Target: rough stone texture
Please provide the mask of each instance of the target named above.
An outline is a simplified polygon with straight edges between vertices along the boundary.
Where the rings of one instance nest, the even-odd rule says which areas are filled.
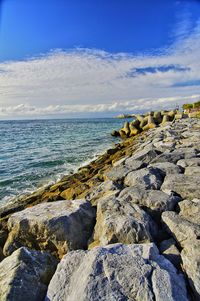
[[[189,159],[194,157],[198,154],[197,153],[196,149],[190,148],[178,148],[180,149],[176,149],[173,151],[172,152],[166,151],[163,153],[154,158],[150,163],[152,164],[153,163],[170,162],[176,164],[179,160],[184,159]]]
[[[26,246],[35,249],[44,250],[48,250],[52,253],[62,258],[62,256],[70,250],[78,249],[87,247],[87,241],[91,235],[93,229],[95,217],[95,209],[91,207],[90,203],[83,200],[76,200],[72,201],[60,201],[52,203],[46,203],[35,206],[14,214],[8,219],[8,228],[10,232],[3,251],[5,255],[9,255],[16,249],[22,246]]]
[[[178,174],[183,172],[183,168],[180,168],[182,167],[176,165],[176,164],[169,162],[160,162],[162,163],[158,163],[150,164],[149,167],[151,167],[156,168],[161,170],[165,175]]]
[[[185,170],[184,174],[186,175],[190,175],[188,176],[192,175],[198,177],[200,177],[200,166],[192,167],[188,166],[190,167],[186,167]]]
[[[169,261],[159,254],[155,244],[124,245],[116,244],[107,246],[103,248],[95,248],[90,251],[74,251],[67,254],[59,264],[57,269],[50,283],[45,301],[94,301],[98,300],[109,301],[123,300],[132,301],[188,301],[185,283],[183,276],[177,273],[177,271]]]
[[[106,181],[104,182],[103,182],[99,185],[96,187],[92,187],[91,191],[86,195],[86,199],[92,203],[92,205],[96,205],[99,199],[103,197],[107,197],[111,195],[113,195],[117,196],[122,188],[122,186],[118,183],[111,181]]]
[[[187,243],[186,243],[182,252],[181,251],[181,255],[183,263],[183,268],[186,272],[189,280],[190,285],[192,289],[194,297],[194,300],[200,300],[200,240],[194,240]]]
[[[149,215],[142,210],[139,206],[130,202],[122,202],[115,197],[111,197],[104,199],[100,200],[97,205],[97,214],[96,223],[94,231],[94,242],[90,246],[90,248],[97,245],[105,245],[118,242],[128,244],[138,242],[147,242],[152,241],[152,236],[155,236],[157,232],[157,227]]]
[[[186,200],[183,201],[179,203],[180,212],[179,215],[191,222],[196,224],[200,225],[200,199],[193,199],[192,201]]]
[[[151,209],[152,211],[151,213],[156,216],[156,212],[159,216],[162,212],[167,211],[174,210],[175,207],[180,200],[180,198],[172,194],[170,195],[158,190],[147,190],[139,186],[135,187],[128,187],[121,191],[118,197],[121,201],[122,202],[128,202]]]
[[[114,181],[112,182],[122,181],[124,178],[129,172],[137,170],[143,167],[144,167],[144,163],[138,160],[135,160],[131,158],[129,158],[122,164],[112,168],[104,174],[104,179],[107,180]]]
[[[162,214],[162,219],[164,223],[166,226],[166,228],[169,232],[176,240],[180,245],[182,247],[190,240],[194,240],[199,238],[200,236],[200,225],[191,222],[184,218],[180,216],[176,213],[171,211],[167,211]]]
[[[150,149],[144,149],[144,150],[136,152],[132,157],[132,159],[142,161],[142,162],[147,164],[155,158],[156,158],[158,154],[159,153],[152,149],[148,150]]]
[[[53,275],[56,269],[57,260],[49,254],[37,251],[29,250],[23,247],[14,252],[12,255],[4,259],[0,264],[0,301],[42,301],[44,300],[49,282]]]
[[[177,162],[177,166],[178,165],[184,168],[189,167],[187,166],[193,167],[200,166],[200,158],[196,157],[198,158],[184,159],[180,160]]]
[[[200,184],[200,178],[192,175],[178,174],[174,174],[172,175],[167,175],[161,188],[164,192],[168,193],[171,191],[175,192],[180,195],[183,199],[189,199],[200,198],[200,188],[199,190]]]
[[[131,172],[125,177],[124,184],[127,186],[135,186],[140,185],[144,187],[146,189],[160,189],[161,186],[163,181],[163,176],[162,172],[158,169],[154,168],[144,168],[139,170]]]

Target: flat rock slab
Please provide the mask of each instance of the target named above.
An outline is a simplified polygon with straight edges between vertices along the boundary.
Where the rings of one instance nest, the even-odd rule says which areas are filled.
[[[22,246],[26,246],[34,249],[47,250],[60,258],[70,250],[85,248],[87,247],[87,242],[92,233],[95,220],[95,210],[90,203],[84,200],[78,200],[68,201],[64,201],[59,201],[52,203],[43,203],[14,214],[9,218],[8,223],[9,236],[4,247],[4,254],[9,255],[16,249]]]
[[[199,166],[200,168],[200,158],[198,157],[194,158],[188,159],[183,159],[178,161],[177,164],[178,165],[184,168],[189,167],[187,166],[191,167],[194,167]]]
[[[177,273],[177,271],[169,261],[159,254],[155,244],[145,244],[129,245],[115,244],[104,247],[95,248],[90,251],[74,251],[67,254],[58,265],[56,272],[53,277],[48,288],[47,295],[45,301],[98,301],[96,300],[111,301],[121,300],[134,301],[188,301],[185,283],[183,275]]]
[[[105,199],[101,199],[97,205],[97,213],[96,224],[94,230],[94,242],[90,246],[102,245],[104,246],[111,243],[116,243],[118,242],[128,244],[132,243],[145,242],[149,242],[153,240],[152,236],[155,236],[157,233],[157,227],[155,223],[148,214],[137,205],[130,202],[129,201],[125,202],[121,201],[114,196]]]
[[[127,186],[142,186],[146,189],[160,189],[161,185],[162,185],[164,176],[160,170],[155,168],[142,168],[142,169],[135,171],[131,172],[125,177],[124,184]]]
[[[200,188],[199,190],[200,184],[200,178],[192,175],[178,174],[174,174],[170,175],[167,175],[161,188],[161,190],[167,193],[171,191],[175,192],[176,193],[182,197],[182,199],[187,199],[191,200],[195,198],[200,198]]]
[[[34,251],[23,247],[14,252],[12,255],[4,259],[0,264],[0,301],[43,301],[45,297],[48,285],[55,271],[58,262],[54,257],[47,253],[38,251]]]

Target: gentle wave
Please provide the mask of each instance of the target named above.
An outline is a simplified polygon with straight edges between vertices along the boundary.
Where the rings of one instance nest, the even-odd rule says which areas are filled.
[[[74,172],[80,167],[85,165],[95,159],[97,155],[101,154],[108,148],[113,146],[116,141],[110,134],[113,129],[119,129],[124,121],[116,119],[83,119],[71,120],[44,120],[22,121],[0,121],[1,150],[0,159],[0,195],[1,203],[5,203],[17,196],[24,194],[31,193],[37,189],[59,181],[65,175]]]

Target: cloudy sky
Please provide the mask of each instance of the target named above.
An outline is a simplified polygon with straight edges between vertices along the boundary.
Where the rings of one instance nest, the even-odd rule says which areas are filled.
[[[1,2],[0,29],[0,119],[64,117],[113,116],[119,113],[134,112],[140,112],[152,109],[173,108],[186,102],[200,100],[200,1],[146,0],[137,1],[131,0],[84,0],[42,0],[38,1],[16,0],[5,0]]]

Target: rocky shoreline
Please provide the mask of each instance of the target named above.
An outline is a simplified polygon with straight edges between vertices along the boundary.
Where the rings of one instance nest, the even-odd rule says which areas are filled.
[[[10,203],[0,209],[0,300],[28,301],[91,301],[102,300],[171,301],[200,300],[200,149],[200,120],[196,118],[185,118],[176,120],[168,118],[157,127],[150,127],[133,135],[129,135],[120,143],[86,166],[80,168],[77,173],[65,177],[59,182],[44,189]]]

